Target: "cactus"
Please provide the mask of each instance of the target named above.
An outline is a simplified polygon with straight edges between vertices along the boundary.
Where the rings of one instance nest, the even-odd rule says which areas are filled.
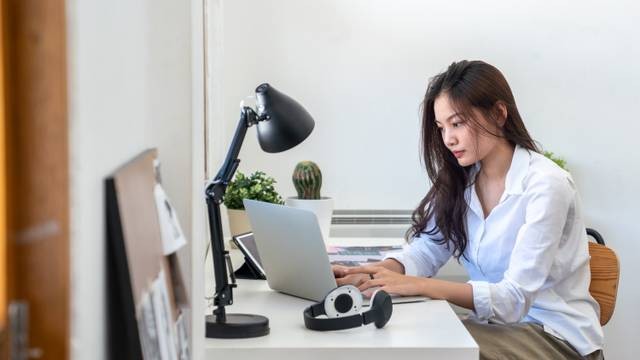
[[[311,161],[301,161],[296,166],[293,173],[292,178],[295,187],[298,194],[298,199],[320,199],[320,191],[322,183],[322,175],[318,165]]]

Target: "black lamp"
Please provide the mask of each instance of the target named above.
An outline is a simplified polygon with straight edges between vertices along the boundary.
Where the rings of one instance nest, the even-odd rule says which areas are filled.
[[[214,179],[207,184],[205,192],[208,210],[212,254],[215,279],[214,310],[212,315],[206,315],[206,338],[243,338],[263,336],[269,333],[268,319],[262,315],[244,314],[226,314],[225,307],[233,304],[232,289],[237,286],[233,273],[228,251],[224,247],[220,208],[228,184],[231,180],[240,162],[238,155],[248,128],[257,123],[258,140],[262,149],[270,153],[282,152],[295,146],[307,138],[314,128],[314,121],[311,116],[298,102],[277,90],[265,82],[256,88],[257,111],[247,106],[242,107],[238,124],[231,144],[223,165]],[[232,276],[229,284],[228,276]]]

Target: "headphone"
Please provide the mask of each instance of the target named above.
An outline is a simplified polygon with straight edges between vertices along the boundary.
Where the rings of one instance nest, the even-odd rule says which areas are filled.
[[[371,298],[370,305],[370,310],[361,313],[363,298],[359,290],[354,285],[345,285],[333,289],[322,301],[308,307],[303,312],[305,325],[308,329],[322,331],[347,329],[357,327],[368,324],[373,322],[377,328],[382,328],[389,320],[392,314],[393,307],[391,298],[389,294],[382,290],[375,291]],[[328,318],[316,318],[321,315],[326,315]]]

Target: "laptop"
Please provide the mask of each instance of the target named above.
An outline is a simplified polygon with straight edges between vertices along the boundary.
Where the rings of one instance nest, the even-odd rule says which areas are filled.
[[[291,295],[315,301],[322,301],[326,295],[337,286],[317,218],[313,212],[307,210],[252,200],[244,199],[244,205],[251,224],[256,245],[267,280],[269,287],[274,290]],[[411,296],[405,297],[392,295],[392,303],[398,303],[422,301],[427,298],[417,296]],[[365,298],[365,306],[369,302]]]

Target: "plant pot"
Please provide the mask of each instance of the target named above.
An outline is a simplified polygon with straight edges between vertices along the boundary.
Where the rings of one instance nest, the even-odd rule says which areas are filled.
[[[230,230],[231,236],[235,236],[244,233],[251,232],[251,228],[249,220],[245,210],[231,209],[227,209]]]
[[[285,200],[285,205],[292,207],[308,210],[312,212],[316,215],[325,244],[329,238],[330,232],[333,208],[334,204],[332,198],[328,197],[322,197],[316,200],[300,199],[296,197],[290,197]]]

